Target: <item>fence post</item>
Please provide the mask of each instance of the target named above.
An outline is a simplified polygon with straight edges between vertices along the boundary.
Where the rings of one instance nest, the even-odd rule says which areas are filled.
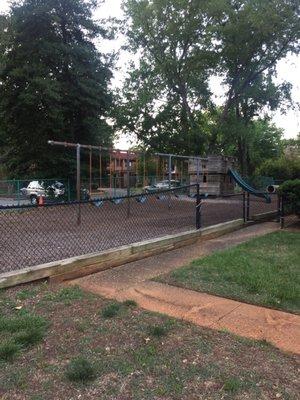
[[[244,190],[242,195],[243,197],[243,220],[245,224],[246,221],[246,197],[245,192]]]
[[[81,186],[80,161],[80,153],[81,147],[80,149],[80,144],[77,144],[76,149],[76,162],[77,166],[76,177],[76,184],[77,200],[78,204],[77,211],[77,224],[80,225],[81,221]]]
[[[127,218],[131,217],[130,216],[130,168],[129,164],[130,162],[129,151],[127,151]]]
[[[200,191],[200,187],[199,183],[197,183],[196,188],[197,191],[196,196],[196,228],[197,230],[201,228],[201,202]]]
[[[277,215],[276,222],[280,223],[278,222],[280,222],[281,210],[281,198],[279,194],[277,196]]]
[[[17,180],[17,201],[19,207],[20,204],[20,182],[21,181]]]
[[[249,221],[250,219],[250,195],[248,191],[247,193],[247,201],[246,212],[247,210],[246,215],[246,221]]]
[[[282,195],[281,197],[281,201],[280,216],[280,228],[283,229],[284,227],[284,200]]]

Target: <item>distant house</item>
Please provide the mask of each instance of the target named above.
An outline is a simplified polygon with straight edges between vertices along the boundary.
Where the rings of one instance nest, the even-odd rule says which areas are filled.
[[[130,179],[130,186],[135,185],[136,178],[137,158],[137,154],[131,152],[114,150],[110,154],[110,158],[106,168],[108,174],[113,181],[111,186],[122,188],[127,187],[127,182],[128,178],[127,175],[129,171]]]

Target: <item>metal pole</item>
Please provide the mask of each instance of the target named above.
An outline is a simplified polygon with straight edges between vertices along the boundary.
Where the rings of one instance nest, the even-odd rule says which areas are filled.
[[[284,227],[284,200],[282,195],[281,198],[281,203],[280,218],[280,226],[282,230]]]
[[[129,152],[127,152],[127,218],[131,217],[130,216],[130,177],[129,158]]]
[[[171,187],[172,169],[172,155],[169,155],[168,160],[168,177],[169,185],[169,189],[170,191]],[[171,193],[169,190],[168,196],[168,207],[170,210],[171,206]]]
[[[171,188],[172,171],[172,155],[169,155],[168,160],[168,174],[169,188]]]
[[[91,196],[92,190],[92,150],[90,147],[89,158],[89,190]]]
[[[102,188],[102,153],[100,149],[99,152],[99,188]]]
[[[243,197],[243,220],[245,224],[246,221],[246,196],[244,190],[242,195]]]
[[[78,208],[77,220],[77,224],[80,225],[81,221],[81,211],[80,202],[81,198],[80,194],[81,190],[81,185],[80,166],[80,144],[77,144],[76,153],[77,168],[76,183],[77,194]]]
[[[196,189],[197,190],[196,195],[196,228],[197,230],[201,228],[201,203],[200,190],[200,186],[201,185],[197,184]]]
[[[197,184],[200,184],[200,168],[199,161],[200,161],[198,157],[196,160],[196,170]]]
[[[247,198],[246,213],[246,220],[249,221],[250,219],[250,195],[248,191],[247,193]]]
[[[17,197],[18,207],[20,204],[20,182],[21,181],[17,180]]]
[[[276,222],[278,222],[279,224],[280,220],[280,216],[281,204],[281,200],[280,195],[277,195],[277,215]]]

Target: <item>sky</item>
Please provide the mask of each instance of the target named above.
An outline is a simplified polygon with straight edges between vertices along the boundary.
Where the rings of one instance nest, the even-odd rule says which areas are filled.
[[[277,74],[276,81],[281,82],[286,80],[293,84],[292,95],[293,101],[300,104],[300,56],[291,55],[277,64]],[[273,113],[272,120],[276,125],[284,130],[284,136],[287,138],[295,138],[300,131],[300,110],[290,108],[284,115],[279,110]],[[106,0],[105,3],[96,9],[94,15],[95,19],[112,17],[121,18],[123,15],[121,7],[122,0]],[[126,72],[126,65],[130,59],[130,54],[121,51],[117,66],[117,71],[114,72],[114,78],[112,84],[116,87],[121,85]],[[214,101],[221,106],[224,98],[225,89],[221,84],[221,79],[213,76],[210,80],[210,86],[214,96]],[[99,44],[101,51],[118,51],[120,47],[124,44],[125,38],[121,37],[115,40]],[[120,137],[116,142],[116,146],[124,148],[128,148],[130,144],[128,138],[124,137]],[[0,0],[0,12],[8,12],[10,0]]]

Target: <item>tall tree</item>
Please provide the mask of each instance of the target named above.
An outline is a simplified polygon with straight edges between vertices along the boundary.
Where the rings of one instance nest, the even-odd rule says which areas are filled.
[[[238,155],[242,172],[246,174],[253,170],[251,159],[252,143],[256,141],[255,134],[257,126],[254,122],[259,117],[289,102],[291,85],[287,82],[278,85],[274,79],[276,72],[276,63],[290,52],[298,53],[299,49],[299,0],[212,0],[208,1],[180,0],[125,0],[124,4],[127,17],[127,34],[129,41],[129,49],[138,54],[139,61],[132,66],[120,97],[120,105],[119,126],[126,131],[135,131],[139,139],[146,144],[160,150],[169,150],[186,153],[200,153],[217,151],[219,147],[219,138],[227,134],[231,142],[232,152]],[[217,124],[215,118],[219,113],[212,105],[208,84],[208,78],[215,73],[222,74],[228,89],[222,115]],[[266,129],[265,134],[269,136],[269,129],[263,124]]]
[[[137,67],[133,66],[125,83],[123,92],[120,96],[121,110],[118,120],[120,127],[127,131],[134,130],[139,138],[147,145],[160,150],[171,150],[181,152],[199,153],[203,151],[205,137],[199,128],[203,122],[199,110],[207,106],[209,98],[208,79],[210,69],[213,65],[213,53],[208,50],[212,47],[209,26],[211,19],[206,11],[209,1],[187,0],[142,0],[125,0],[124,7],[127,18],[126,29],[130,50],[139,54],[139,61]]]
[[[245,131],[251,131],[251,121],[262,112],[272,111],[291,102],[291,86],[287,81],[280,84],[275,82],[277,62],[290,53],[298,53],[300,49],[299,43],[300,37],[300,4],[298,0],[222,0],[222,11],[216,21],[215,28],[217,43],[217,50],[220,56],[219,71],[225,75],[224,82],[228,87],[221,125],[228,120],[240,127],[237,133],[237,142],[240,165],[243,173],[248,173],[251,144]],[[234,113],[236,121],[232,120]]]
[[[66,176],[72,169],[73,155],[66,151],[55,148],[49,148],[46,141],[50,139],[88,143],[110,143],[112,134],[104,119],[112,101],[108,88],[111,72],[107,60],[96,50],[93,40],[98,37],[106,37],[107,32],[93,21],[92,12],[96,2],[92,0],[24,0],[21,5],[14,3],[9,14],[10,28],[1,34],[7,37],[0,77],[0,96],[1,124],[5,139],[5,144],[8,151],[6,162],[13,176]]]

